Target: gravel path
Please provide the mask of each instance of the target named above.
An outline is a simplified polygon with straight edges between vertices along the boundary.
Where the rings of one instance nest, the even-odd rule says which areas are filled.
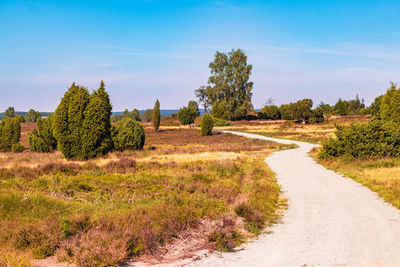
[[[315,163],[307,154],[314,145],[306,143],[270,138],[252,134],[229,132],[247,137],[275,141],[281,143],[296,143],[300,148],[276,152],[267,158],[266,162],[277,175],[278,181],[289,201],[289,207],[285,212],[281,223],[269,228],[273,233],[262,235],[256,240],[245,245],[242,250],[236,252],[204,255],[198,260],[191,263],[192,266],[238,266],[242,267],[253,266],[400,266],[400,215],[399,210],[384,202],[373,192],[350,179],[346,178]]]

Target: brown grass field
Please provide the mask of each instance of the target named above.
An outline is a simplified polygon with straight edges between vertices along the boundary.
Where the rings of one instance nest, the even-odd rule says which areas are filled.
[[[51,153],[0,153],[0,266],[54,265],[56,260],[73,263],[79,266],[111,266],[130,260],[140,260],[148,262],[166,262],[191,255],[195,251],[202,249],[229,250],[245,240],[262,232],[265,227],[277,221],[279,210],[285,202],[280,197],[280,189],[274,176],[263,161],[266,155],[274,151],[291,147],[227,134],[218,134],[202,137],[198,129],[164,125],[159,133],[155,133],[151,127],[146,127],[146,142],[143,150],[110,153],[107,157],[83,161],[66,161],[59,152]],[[22,124],[22,142],[27,148],[28,132],[34,128],[35,124]]]

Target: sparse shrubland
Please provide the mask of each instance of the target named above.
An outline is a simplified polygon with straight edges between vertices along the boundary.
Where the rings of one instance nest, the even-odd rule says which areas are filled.
[[[222,134],[201,137],[199,130],[191,129],[164,130],[157,133],[148,128],[146,141],[147,145],[143,150],[115,152],[107,159],[95,159],[65,163],[59,153],[34,154],[30,153],[0,155],[3,159],[0,168],[0,251],[15,251],[2,254],[0,262],[28,262],[27,258],[43,258],[54,254],[59,260],[73,262],[80,266],[105,266],[116,265],[129,259],[149,255],[162,259],[167,243],[178,242],[181,231],[201,231],[201,241],[192,250],[208,247],[229,250],[249,236],[260,233],[263,228],[276,220],[279,203],[279,186],[263,161],[265,154],[279,148],[277,144],[235,136]],[[234,151],[243,155],[236,159],[224,159],[200,161],[163,161],[151,160],[152,156],[175,153],[197,153],[204,151]],[[135,121],[127,119],[122,121],[130,124]],[[248,156],[245,151],[253,151]],[[245,227],[241,227],[241,219]]]

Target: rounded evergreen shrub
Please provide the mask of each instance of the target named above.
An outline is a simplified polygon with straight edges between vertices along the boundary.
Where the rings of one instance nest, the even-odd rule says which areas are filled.
[[[213,119],[211,115],[207,114],[206,113],[203,117],[201,124],[201,132],[202,136],[204,136],[211,135],[211,134],[213,127]]]
[[[181,124],[186,125],[192,124],[195,120],[197,116],[197,113],[198,111],[192,108],[186,107],[182,107],[178,112],[178,118]]]
[[[49,147],[36,129],[35,129],[30,133],[29,138],[29,142],[30,150],[34,152],[49,152],[51,151],[50,147]]]
[[[138,123],[135,120],[128,118],[122,120],[117,122],[112,128],[112,139],[114,148],[118,150],[131,149],[142,149],[144,145],[145,141],[145,134],[143,126]]]
[[[265,119],[275,120],[279,120],[281,117],[281,115],[279,109],[276,105],[266,105],[268,106],[264,106],[260,112],[261,117]]]

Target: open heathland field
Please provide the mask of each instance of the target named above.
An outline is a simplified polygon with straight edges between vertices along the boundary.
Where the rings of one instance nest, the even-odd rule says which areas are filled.
[[[169,128],[163,127],[157,134],[149,126],[146,130],[146,142],[143,150],[114,152],[103,158],[97,158],[87,161],[66,161],[59,152],[51,153],[0,153],[0,265],[29,266],[33,259],[42,259],[51,256],[59,261],[69,262],[82,266],[106,266],[119,264],[128,260],[167,261],[187,256],[193,252],[203,248],[229,250],[249,237],[259,234],[264,228],[278,219],[278,211],[284,202],[280,197],[280,189],[273,174],[264,163],[265,155],[288,146],[226,134],[217,134],[201,137],[199,129]],[[35,128],[34,124],[22,124],[22,140],[27,140],[27,130]],[[41,264],[41,260],[36,260],[35,264]]]
[[[332,116],[326,119],[323,123],[315,124],[306,124],[296,123],[292,121],[278,120],[271,120],[235,121],[232,126],[222,127],[216,127],[216,129],[226,129],[245,132],[254,133],[270,137],[280,138],[313,143],[319,143],[326,138],[334,136],[335,129],[335,124],[342,124],[347,125],[353,122],[366,121],[370,121],[370,115],[352,115],[348,116]]]

